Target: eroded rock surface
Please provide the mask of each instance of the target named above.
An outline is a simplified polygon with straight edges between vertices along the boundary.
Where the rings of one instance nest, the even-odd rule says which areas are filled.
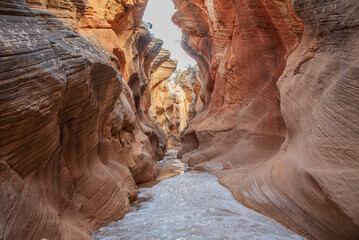
[[[183,134],[183,139],[196,137],[196,141],[184,141],[184,149],[197,151],[183,157],[192,165],[197,165],[223,155],[231,150],[244,149],[240,154],[233,153],[240,158],[230,163],[219,159],[218,163],[212,162],[220,169],[237,166],[240,161],[249,162],[265,160],[276,153],[284,139],[285,131],[284,123],[280,113],[279,94],[276,84],[277,80],[284,68],[286,59],[299,43],[302,28],[298,18],[290,7],[290,3],[281,7],[271,1],[255,1],[251,4],[247,5],[245,1],[208,1],[204,3],[200,1],[175,1],[178,10],[173,17],[174,22],[180,26],[184,32],[182,43],[188,53],[192,55],[197,61],[203,82],[200,96],[207,106],[203,113],[193,120],[187,131]],[[191,25],[192,21],[201,21],[201,24]]]
[[[131,0],[120,1],[110,0],[93,0],[85,1],[63,0],[26,0],[33,9],[43,9],[53,13],[65,24],[72,30],[76,31],[86,38],[107,57],[110,63],[122,73],[122,77],[129,86],[131,93],[128,92],[117,105],[124,106],[122,101],[127,99],[128,103],[124,105],[130,108],[125,111],[125,114],[136,115],[137,119],[134,125],[135,132],[131,134],[137,143],[141,143],[143,151],[146,151],[144,159],[147,163],[146,166],[153,165],[153,162],[162,158],[166,145],[166,139],[161,139],[161,135],[151,125],[148,121],[146,115],[150,105],[150,94],[148,85],[150,80],[147,73],[150,67],[148,65],[158,53],[155,47],[152,51],[152,55],[148,55],[148,48],[153,39],[146,27],[142,24],[142,16],[147,4],[147,0],[139,0],[135,1]],[[149,144],[136,132],[141,132],[147,136],[153,149],[144,146]],[[136,159],[139,151],[134,151],[132,154]],[[149,169],[142,169],[145,172]],[[151,175],[155,175],[154,171]]]
[[[110,221],[120,218],[130,210],[130,200],[136,196],[136,186],[124,157],[117,154],[112,142],[111,131],[112,113],[116,100],[120,96],[122,83],[120,73],[110,65],[105,57],[82,37],[66,28],[54,15],[46,11],[31,10],[24,1],[9,1],[1,3],[1,53],[0,57],[1,65],[0,86],[1,96],[0,109],[1,121],[0,150],[1,154],[0,169],[1,186],[0,191],[1,200],[0,239],[90,239],[89,234],[93,229]]]
[[[188,69],[182,72],[178,80],[178,83],[181,87],[185,93],[185,96],[190,105],[188,109],[188,123],[192,120],[200,113],[203,111],[203,104],[202,99],[198,96],[200,96],[201,87],[202,85],[202,81],[199,75],[199,71],[197,66]]]
[[[201,94],[206,106],[205,111],[194,119],[183,136],[183,159],[200,170],[215,171],[221,182],[231,190],[237,199],[260,212],[273,217],[288,226],[311,238],[320,239],[357,239],[359,235],[359,193],[358,176],[359,169],[358,122],[359,110],[357,105],[359,85],[358,76],[358,1],[292,1],[252,1],[192,1],[174,0],[177,10],[172,20],[184,31],[182,43],[188,53],[197,60],[203,81]]]
[[[199,71],[197,66],[188,69],[182,72],[178,80],[178,83],[184,91],[187,102],[188,101],[189,105],[187,109],[187,120],[186,127],[182,130],[181,134],[182,142],[186,143],[178,152],[178,157],[182,157],[183,152],[187,152],[193,149],[193,144],[190,139],[190,135],[186,134],[187,128],[191,125],[191,121],[195,119],[196,116],[203,112],[204,108],[203,100],[201,99],[200,95],[202,84],[202,79],[200,78]],[[191,147],[192,149],[189,150],[185,147]],[[198,141],[194,143],[197,147],[199,146],[195,144],[199,142]],[[187,138],[184,141],[184,135]]]
[[[174,139],[184,121],[190,124],[182,136],[183,146],[179,154],[198,170],[213,171],[241,202],[307,236],[316,239],[357,239],[359,235],[359,168],[358,123],[359,69],[358,2],[354,0],[338,1],[293,0],[249,0],[173,0],[178,10],[172,20],[183,29],[183,47],[198,62],[200,83],[182,82],[183,95],[193,103],[183,108],[191,110],[188,121],[178,118],[177,99],[170,96],[168,78],[175,69],[167,53],[162,50],[162,41],[154,38],[140,22],[147,0],[26,0],[9,0],[0,2],[0,132],[0,213],[0,239],[88,239],[93,229],[125,215],[137,193],[136,184],[153,179],[157,174],[155,161],[163,156],[168,136]],[[163,91],[159,101],[151,99],[151,90]],[[166,63],[173,66],[167,68],[167,79],[162,76]],[[155,111],[150,110],[158,103]]]
[[[181,144],[179,136],[187,123],[188,101],[183,90],[179,85],[174,83],[170,77],[177,67],[177,61],[170,59],[170,54],[168,50],[162,49],[159,55],[155,59],[152,66],[153,70],[151,77],[151,96],[152,100],[150,110],[151,118],[153,122],[158,121],[161,127],[164,131],[168,140],[168,149],[179,148]]]
[[[90,239],[89,234],[95,229],[111,221],[121,219],[130,209],[130,201],[134,200],[137,194],[136,184],[154,179],[157,175],[156,160],[162,158],[167,142],[146,118],[150,103],[145,100],[150,99],[148,74],[153,60],[161,48],[162,42],[152,37],[145,26],[141,26],[141,18],[146,1],[58,1],[14,1],[0,2],[0,45],[0,90],[1,94],[0,111],[0,150],[0,194],[1,198],[0,239]],[[88,41],[81,37],[78,33],[86,37]],[[118,13],[122,8],[125,14]],[[114,8],[117,13],[111,13]]]

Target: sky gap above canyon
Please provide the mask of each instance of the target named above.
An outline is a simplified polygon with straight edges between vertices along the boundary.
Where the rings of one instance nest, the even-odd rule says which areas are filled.
[[[188,65],[192,66],[196,64],[194,60],[188,55],[185,52],[181,46],[181,40],[182,36],[181,31],[172,21],[172,17],[175,12],[174,5],[171,0],[149,0],[143,17],[143,21],[147,23],[151,23],[153,27],[149,30],[155,35],[153,36],[159,38],[164,41],[163,47],[169,50],[171,54],[171,58],[178,60],[177,69],[184,71]]]

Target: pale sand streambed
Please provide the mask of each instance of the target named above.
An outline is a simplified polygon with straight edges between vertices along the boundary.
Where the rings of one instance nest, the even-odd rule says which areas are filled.
[[[172,151],[159,164],[163,170],[159,180],[173,175],[182,174],[177,176],[160,181],[155,181],[146,186],[158,183],[150,188],[143,188],[139,189],[138,201],[134,203],[133,211],[125,216],[122,220],[104,227],[101,232],[95,231],[92,236],[95,239],[107,240],[128,239],[188,239],[254,239],[268,240],[277,239],[305,239],[271,219],[245,207],[234,199],[230,192],[219,184],[215,176],[203,172],[186,171],[186,166],[174,157],[176,152]]]

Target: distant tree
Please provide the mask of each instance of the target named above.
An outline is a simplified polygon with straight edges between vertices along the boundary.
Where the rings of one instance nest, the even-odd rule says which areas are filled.
[[[152,23],[148,22],[142,21],[141,27],[142,27],[146,28],[150,35],[150,36],[154,37],[154,34],[149,30],[152,29],[153,26]]]
[[[198,69],[197,65],[191,66],[193,65],[189,64],[186,66],[188,72],[191,74],[197,73],[196,72]]]
[[[145,24],[148,29],[152,29],[153,25],[151,24],[153,23],[147,22]]]
[[[172,78],[175,83],[175,84],[179,84],[181,75],[182,73],[181,69],[176,69],[173,74],[172,76],[173,76]]]

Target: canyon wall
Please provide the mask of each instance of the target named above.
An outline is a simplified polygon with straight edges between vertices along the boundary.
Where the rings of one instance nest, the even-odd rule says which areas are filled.
[[[180,134],[186,125],[187,123],[188,102],[182,88],[178,85],[170,78],[176,69],[177,65],[177,60],[170,59],[170,54],[168,50],[162,49],[153,62],[157,67],[153,69],[153,73],[151,76],[151,105],[150,109],[151,115],[151,120],[159,122],[166,135],[168,140],[167,145],[168,149],[180,148],[181,144],[180,139]]]
[[[127,109],[123,110],[117,109],[115,113],[122,112],[126,119],[131,119],[130,129],[123,132],[126,136],[116,133],[116,142],[121,142],[122,147],[130,154],[125,158],[130,160],[131,170],[134,174],[137,183],[151,180],[156,174],[154,162],[162,158],[166,147],[166,140],[161,134],[149,121],[148,110],[151,104],[150,93],[150,71],[151,63],[162,48],[163,41],[153,38],[147,28],[142,22],[142,17],[148,0],[127,0],[123,1],[105,0],[76,1],[70,0],[27,0],[30,7],[49,11],[53,13],[68,27],[84,36],[99,50],[105,55],[110,63],[121,72],[123,80],[123,91],[117,101],[116,108]]]
[[[91,232],[100,226],[121,218],[130,210],[130,201],[134,200],[137,194],[136,184],[154,179],[157,175],[156,160],[162,158],[167,142],[161,131],[151,124],[148,115],[150,104],[150,65],[161,49],[163,42],[153,38],[145,26],[141,24],[141,18],[147,1],[82,1],[66,0],[60,1],[44,0],[11,0],[0,4],[0,62],[0,120],[0,180],[1,211],[0,220],[0,239],[90,239]]]
[[[193,150],[190,155],[182,156],[193,166],[221,156],[231,150],[241,148],[238,144],[242,144],[248,152],[242,152],[243,161],[253,162],[268,158],[276,153],[284,139],[285,131],[285,126],[280,112],[279,93],[276,83],[285,66],[286,59],[291,52],[298,46],[302,31],[302,26],[298,17],[291,8],[286,5],[280,7],[271,1],[210,1],[174,1],[178,10],[173,17],[173,21],[182,28],[184,33],[182,44],[187,52],[197,60],[201,78],[203,82],[200,95],[206,105],[204,112],[194,119],[183,137],[184,141],[184,149]],[[222,162],[218,160],[218,169],[231,166],[221,166]],[[213,166],[217,163],[212,160]],[[235,160],[232,164],[238,164]]]
[[[185,122],[189,124],[181,135],[183,146],[179,155],[197,169],[214,172],[239,201],[307,236],[316,239],[357,239],[359,235],[359,165],[358,99],[359,93],[359,38],[358,33],[359,5],[357,1],[271,0],[172,0],[178,10],[172,20],[183,29],[182,46],[198,62],[199,72],[185,74],[179,84],[184,92],[166,80],[175,69],[175,63],[163,49],[161,40],[153,38],[141,20],[147,0],[9,0],[0,2],[0,197],[0,239],[90,239],[89,234],[98,227],[123,216],[130,210],[130,203],[137,195],[136,184],[156,178],[156,161],[162,157],[169,139],[171,147],[178,147],[178,136]],[[169,89],[176,91],[191,104],[182,106]],[[190,114],[184,118],[177,116],[184,108]],[[150,94],[155,91],[159,99]]]
[[[149,90],[150,74],[150,66],[152,61],[161,49],[163,42],[158,39],[154,40],[150,33],[142,22],[142,17],[148,0],[125,0],[121,1],[113,0],[91,0],[87,1],[77,0],[26,0],[30,7],[34,9],[40,9],[49,11],[53,13],[68,27],[84,36],[107,57],[114,67],[118,69],[121,73],[123,78],[130,88],[132,93],[125,95],[122,99],[127,99],[128,105],[133,109],[125,112],[133,111],[138,118],[137,122],[134,126],[137,132],[141,132],[149,138],[153,151],[149,147],[142,148],[146,152],[148,164],[154,159],[156,160],[161,159],[166,147],[166,139],[162,139],[160,134],[149,122],[147,113],[150,106],[150,94]],[[139,145],[149,145],[143,142],[143,137],[133,133],[133,141],[142,143]],[[134,155],[139,155],[138,150]],[[133,156],[136,158],[140,156]]]
[[[186,99],[190,105],[189,105],[187,113],[187,119],[186,128],[191,120],[192,121],[197,115],[198,115],[203,111],[203,107],[204,107],[202,99],[200,98],[200,94],[202,83],[202,81],[199,75],[199,71],[197,66],[194,66],[182,72],[180,76],[179,75],[178,83],[181,87],[185,94]]]
[[[1,152],[0,171],[1,185],[0,192],[1,198],[0,239],[89,239],[89,233],[95,228],[117,218],[121,218],[130,209],[130,200],[136,196],[136,186],[124,157],[117,154],[112,142],[111,128],[111,115],[121,91],[121,76],[108,62],[106,58],[82,37],[66,28],[54,15],[48,12],[31,10],[24,1],[9,1],[1,4],[1,90]]]
[[[180,152],[184,160],[199,170],[211,171],[219,177],[221,183],[229,188],[237,199],[246,205],[273,218],[312,239],[357,239],[359,235],[359,174],[359,134],[358,129],[359,109],[357,105],[359,85],[358,76],[359,66],[358,21],[359,5],[357,1],[319,1],[305,0],[283,1],[261,0],[224,1],[216,0],[174,0],[177,11],[172,19],[183,31],[182,44],[188,54],[197,60],[203,82],[200,95],[205,104],[205,111],[191,121],[189,127],[182,135],[183,146]]]
[[[186,99],[189,103],[189,106],[187,108],[187,120],[185,128],[181,132],[181,138],[183,138],[183,134],[186,134],[186,129],[190,126],[190,122],[198,115],[203,112],[204,108],[204,104],[200,94],[202,86],[202,80],[200,76],[198,67],[196,66],[183,71],[177,80],[179,84],[183,90],[185,94]],[[177,157],[182,158],[182,154],[187,151],[186,146],[191,146],[191,144],[188,144],[188,140],[187,138],[185,146],[182,146],[183,141],[181,139],[181,147],[178,152]]]

